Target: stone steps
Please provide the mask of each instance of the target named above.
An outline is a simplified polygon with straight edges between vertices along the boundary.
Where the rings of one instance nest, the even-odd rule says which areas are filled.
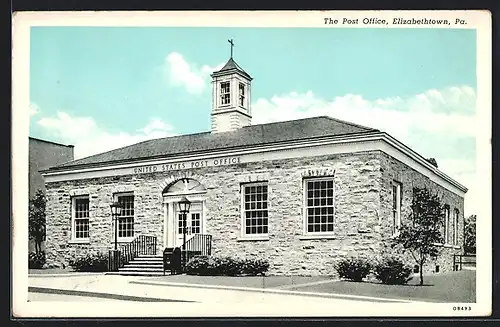
[[[113,272],[113,274],[121,275],[140,276],[156,276],[164,274],[163,269],[163,255],[142,255],[135,258],[121,268],[120,268],[118,272]]]

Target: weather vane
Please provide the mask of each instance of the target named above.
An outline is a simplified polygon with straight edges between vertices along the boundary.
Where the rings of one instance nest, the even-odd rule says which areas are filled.
[[[231,48],[231,59],[233,56],[233,48],[234,46],[233,39],[228,40],[229,44],[230,42]]]

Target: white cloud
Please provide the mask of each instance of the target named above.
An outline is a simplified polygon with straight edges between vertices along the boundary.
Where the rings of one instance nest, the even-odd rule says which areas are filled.
[[[33,103],[30,103],[29,112],[30,117],[31,117],[39,113],[40,111],[40,110],[39,106],[35,103],[31,102]]]
[[[64,112],[58,112],[55,117],[45,117],[38,120],[38,124],[63,143],[75,145],[75,159],[84,157],[122,147],[150,139],[165,137],[174,135],[172,126],[158,119],[152,119],[145,127],[138,130],[134,133],[123,132],[113,133],[107,131],[96,123],[94,119],[90,117],[84,117],[72,116]]]
[[[204,91],[208,83],[209,75],[213,72],[222,68],[223,64],[220,64],[214,67],[206,65],[199,67],[196,64],[187,62],[185,58],[180,54],[176,52],[171,52],[165,59],[165,68],[168,80],[171,85],[184,87],[186,91],[192,94],[199,94]]]
[[[412,131],[416,130],[443,134],[456,133],[463,136],[475,136],[476,130],[470,127],[475,125],[475,93],[469,86],[463,87],[452,87],[440,91],[432,90],[405,99],[398,97],[384,99],[368,100],[359,95],[349,94],[329,100],[320,98],[314,95],[312,91],[301,94],[294,92],[285,95],[273,96],[270,100],[264,99],[258,99],[253,105],[253,123],[262,123],[324,115],[353,122],[382,130],[402,140],[407,139]],[[468,104],[467,108],[464,104]]]
[[[287,94],[274,96],[270,99],[257,99],[252,106],[254,124],[303,118],[324,115],[379,129],[390,134],[407,145],[415,149],[432,146],[435,153],[448,153],[440,157],[436,157],[440,169],[470,189],[466,195],[466,213],[474,210],[474,204],[479,197],[476,179],[475,157],[465,159],[449,157],[450,149],[446,149],[450,142],[458,137],[469,137],[474,138],[479,128],[476,121],[475,108],[476,98],[474,90],[468,86],[455,86],[439,90],[431,90],[406,98],[398,97],[370,100],[364,99],[361,95],[349,94],[331,99],[324,99],[314,95],[312,91],[300,94],[295,92]]]

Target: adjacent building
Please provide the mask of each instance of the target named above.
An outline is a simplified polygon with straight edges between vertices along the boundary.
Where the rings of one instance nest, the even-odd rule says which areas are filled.
[[[295,275],[333,275],[335,261],[347,256],[377,257],[411,211],[413,187],[428,187],[440,196],[448,207],[445,230],[446,237],[441,255],[427,266],[426,270],[452,271],[453,253],[461,252],[465,187],[443,173],[414,151],[383,131],[325,116],[266,124],[252,125],[251,90],[252,77],[231,58],[221,70],[212,74],[213,94],[211,114],[211,131],[151,140],[55,166],[44,171],[48,199],[47,214],[47,264],[54,266],[67,265],[69,260],[85,252],[106,251],[113,246],[114,228],[109,205],[118,200],[124,207],[117,226],[119,243],[124,244],[141,235],[156,236],[158,250],[183,245],[182,221],[177,204],[184,195],[193,203],[187,219],[188,239],[197,234],[208,234],[212,236],[213,255],[266,258],[270,263],[270,274]]]
[[[30,137],[29,138],[29,199],[31,200],[38,190],[40,190],[45,193],[46,189],[45,186],[45,182],[40,172],[43,170],[53,166],[74,160],[74,145],[65,145],[53,142]],[[34,244],[30,241],[29,250],[34,251]]]

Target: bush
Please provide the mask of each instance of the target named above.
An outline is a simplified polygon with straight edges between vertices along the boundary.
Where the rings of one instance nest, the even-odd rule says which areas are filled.
[[[376,278],[384,284],[397,285],[401,285],[406,284],[413,278],[412,275],[413,271],[412,267],[408,266],[399,259],[395,258],[386,258],[381,262],[377,264],[374,268],[374,273]]]
[[[190,259],[186,265],[186,273],[189,275],[216,276],[228,276],[249,275],[253,276],[264,275],[269,268],[269,264],[267,261],[259,259],[237,259],[229,257],[196,256]]]
[[[29,254],[29,269],[39,269],[43,268],[44,264],[45,264],[46,260],[45,252],[40,252],[38,253],[32,252],[30,253]]]
[[[255,276],[260,275],[264,276],[266,271],[267,272],[269,268],[269,264],[270,263],[265,260],[259,259],[251,260],[253,259],[246,259],[243,263],[242,270],[242,274],[246,275]]]
[[[370,273],[371,267],[370,263],[366,260],[359,258],[348,258],[340,261],[336,264],[335,268],[339,276],[346,279],[359,282],[361,281]]]
[[[74,260],[70,260],[69,264],[75,271],[84,272],[103,272],[108,270],[108,256],[102,253],[90,253],[78,258]]]
[[[186,265],[186,270],[187,274],[192,275],[201,275],[205,276],[214,274],[212,272],[214,265],[212,261],[211,263],[211,257],[205,256],[200,256],[202,255],[198,256],[195,256],[188,261]]]

